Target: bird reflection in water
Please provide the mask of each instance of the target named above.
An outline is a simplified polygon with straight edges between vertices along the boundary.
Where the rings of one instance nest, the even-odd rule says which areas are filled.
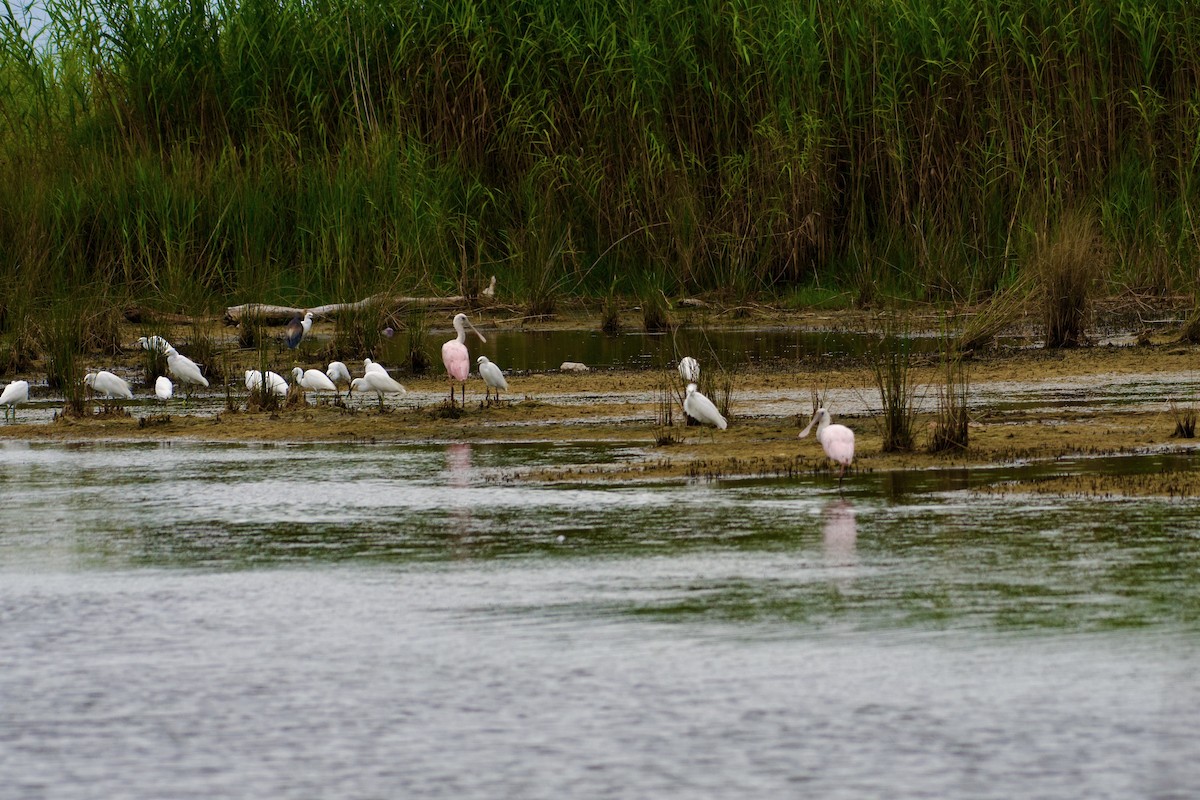
[[[465,489],[471,485],[472,460],[470,443],[449,444],[446,449],[446,461],[448,476],[447,483],[451,489],[450,522],[454,530],[461,535],[468,532],[472,517],[469,505],[458,489]]]
[[[826,506],[822,511],[822,525],[824,552],[827,560],[832,563],[846,565],[856,563],[856,541],[857,537],[856,516],[853,506],[842,498]]]

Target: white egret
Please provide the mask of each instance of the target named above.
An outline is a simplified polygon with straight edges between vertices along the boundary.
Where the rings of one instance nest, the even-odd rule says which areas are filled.
[[[336,393],[337,388],[331,379],[324,373],[315,369],[305,370],[297,366],[292,371],[293,379],[298,386],[307,391],[332,391]]]
[[[338,361],[329,362],[325,375],[335,384],[335,393],[338,386],[344,385],[349,389],[351,383],[352,377],[345,363]]]
[[[700,376],[700,366],[697,360],[690,356],[685,356],[680,361],[678,367],[679,373],[685,384],[698,383]]]
[[[296,349],[299,345],[304,337],[308,334],[313,324],[313,319],[314,315],[312,311],[307,311],[302,320],[299,315],[293,317],[286,326],[285,335],[285,343],[289,349]]]
[[[0,394],[0,405],[5,405],[5,420],[8,421],[11,411],[11,418],[15,423],[16,417],[16,405],[28,402],[29,396],[29,382],[24,380],[17,380],[9,383]]]
[[[704,395],[697,391],[696,383],[689,383],[686,388],[686,395],[683,403],[683,407],[686,414],[704,425],[709,425],[723,430],[727,428],[727,421],[719,412],[714,404]]]
[[[165,403],[171,399],[173,395],[173,384],[169,378],[165,376],[159,376],[155,382],[155,394],[157,398]]]
[[[831,424],[831,417],[827,410],[820,406],[815,412],[811,421],[800,434],[798,438],[807,437],[815,422],[817,426],[816,437],[828,458],[841,465],[838,484],[840,492],[846,468],[850,466],[854,458],[855,438],[852,429],[840,424]]]
[[[456,338],[445,342],[442,347],[442,358],[447,371],[451,386],[450,401],[454,405],[453,382],[458,381],[462,387],[462,401],[465,409],[465,384],[469,375],[469,353],[465,343],[466,336],[464,326],[469,326],[482,342],[486,342],[486,338],[477,330],[464,313],[457,313],[452,320],[456,333]]]
[[[363,362],[364,372],[379,372],[386,375],[389,374],[384,366],[376,362],[374,362],[369,358],[365,358]]]
[[[84,378],[84,383],[96,393],[103,396],[107,399],[133,399],[133,394],[129,384],[123,379],[113,373],[106,370],[101,370],[94,373],[87,373]]]
[[[269,370],[266,374],[266,383],[268,390],[281,397],[285,397],[288,393],[288,384],[279,374]],[[262,373],[258,370],[247,370],[245,374],[245,384],[250,392],[260,389],[263,383]]]
[[[508,385],[501,369],[486,357],[481,355],[477,359],[479,373],[488,388],[485,398],[485,402],[490,399],[490,392],[493,388],[496,393],[496,402],[500,401],[500,390],[508,391]]]
[[[148,337],[139,337],[137,344],[143,349],[149,351],[155,351],[164,354],[171,346],[169,342],[163,337],[156,335],[152,335]]]
[[[164,352],[167,358],[167,371],[177,379],[183,385],[185,393],[184,406],[186,408],[192,385],[208,388],[209,382],[203,375],[199,366],[189,358],[180,354],[174,347],[168,345]]]
[[[351,391],[373,391],[377,393],[380,407],[383,408],[383,394],[406,394],[407,390],[403,385],[393,379],[385,372],[381,370],[367,370],[362,377],[356,378],[351,382]]]

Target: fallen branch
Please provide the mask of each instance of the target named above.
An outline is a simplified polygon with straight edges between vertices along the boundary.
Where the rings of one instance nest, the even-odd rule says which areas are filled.
[[[239,324],[243,318],[254,317],[268,323],[284,323],[310,310],[317,319],[346,311],[359,311],[374,307],[400,309],[416,307],[425,308],[451,308],[465,306],[482,299],[491,300],[495,296],[496,277],[492,276],[489,286],[473,298],[465,296],[435,297],[418,297],[375,295],[355,302],[328,304],[314,307],[302,308],[254,303],[228,307],[225,312],[225,323],[231,325]]]

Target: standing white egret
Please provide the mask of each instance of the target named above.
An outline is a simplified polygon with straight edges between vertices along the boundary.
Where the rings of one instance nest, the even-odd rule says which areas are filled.
[[[313,324],[313,319],[314,315],[312,311],[307,311],[302,320],[299,315],[293,317],[293,319],[287,324],[285,332],[285,343],[289,349],[296,349],[299,345],[304,337],[308,334]]]
[[[368,358],[363,359],[364,372],[371,372],[373,371],[382,373],[386,375],[389,374],[384,366]]]
[[[16,417],[16,405],[28,402],[29,396],[29,382],[24,380],[17,380],[9,383],[0,394],[0,405],[5,405],[5,420],[8,421],[11,411],[11,418],[15,423]]]
[[[344,384],[348,390],[352,381],[352,377],[345,363],[338,361],[329,362],[325,375],[335,384],[335,391]]]
[[[366,391],[373,391],[377,393],[380,407],[383,408],[383,394],[407,394],[407,389],[380,368],[379,370],[367,370],[362,377],[356,378],[351,382],[351,390]]]
[[[714,404],[704,395],[697,391],[696,383],[689,383],[686,388],[686,394],[683,404],[685,413],[702,424],[712,426],[723,430],[727,428],[727,421],[719,412]]]
[[[477,330],[464,313],[457,313],[452,320],[456,333],[456,338],[445,342],[442,347],[442,358],[447,371],[451,386],[450,401],[452,406],[454,402],[453,382],[458,381],[462,387],[462,401],[465,409],[465,384],[469,375],[469,353],[465,343],[466,335],[464,325],[468,325],[481,341],[486,343],[486,338]]]
[[[481,355],[477,359],[479,373],[488,388],[485,394],[485,403],[490,399],[490,390],[494,389],[496,394],[496,402],[500,401],[500,390],[508,391],[508,385],[501,369],[486,357]]]
[[[129,384],[122,378],[106,370],[101,370],[94,373],[87,373],[84,378],[84,383],[96,393],[108,399],[133,399],[133,394]]]
[[[185,393],[184,408],[186,408],[191,391],[191,386],[196,385],[207,388],[209,384],[208,380],[204,377],[199,366],[189,358],[180,354],[174,347],[168,345],[164,352],[167,358],[167,371],[183,384]]]
[[[306,391],[331,391],[336,392],[337,388],[331,379],[324,373],[315,369],[305,370],[297,366],[292,371],[293,378],[296,384]]]
[[[700,366],[697,360],[690,356],[685,356],[680,361],[678,367],[679,373],[685,384],[698,383],[700,376]]]
[[[159,376],[155,382],[155,394],[158,399],[164,403],[170,400],[173,395],[173,384],[169,378],[165,376]]]
[[[851,465],[854,457],[855,439],[853,431],[842,424],[831,424],[831,415],[821,406],[815,412],[811,421],[800,434],[798,438],[807,437],[815,422],[817,426],[816,437],[828,458],[839,464],[841,468],[839,472],[839,491],[841,491],[843,478],[847,467]]]

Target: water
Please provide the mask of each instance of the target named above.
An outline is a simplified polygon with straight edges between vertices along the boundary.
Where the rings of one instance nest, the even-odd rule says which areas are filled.
[[[0,798],[401,797],[1195,797],[1200,789],[1194,742],[1200,731],[1200,546],[1193,505],[1160,501],[1100,502],[978,496],[962,489],[986,477],[916,473],[902,485],[882,475],[858,474],[842,499],[827,480],[544,487],[509,483],[510,470],[541,464],[585,464],[632,457],[635,449],[595,446],[5,445],[0,452]]]

